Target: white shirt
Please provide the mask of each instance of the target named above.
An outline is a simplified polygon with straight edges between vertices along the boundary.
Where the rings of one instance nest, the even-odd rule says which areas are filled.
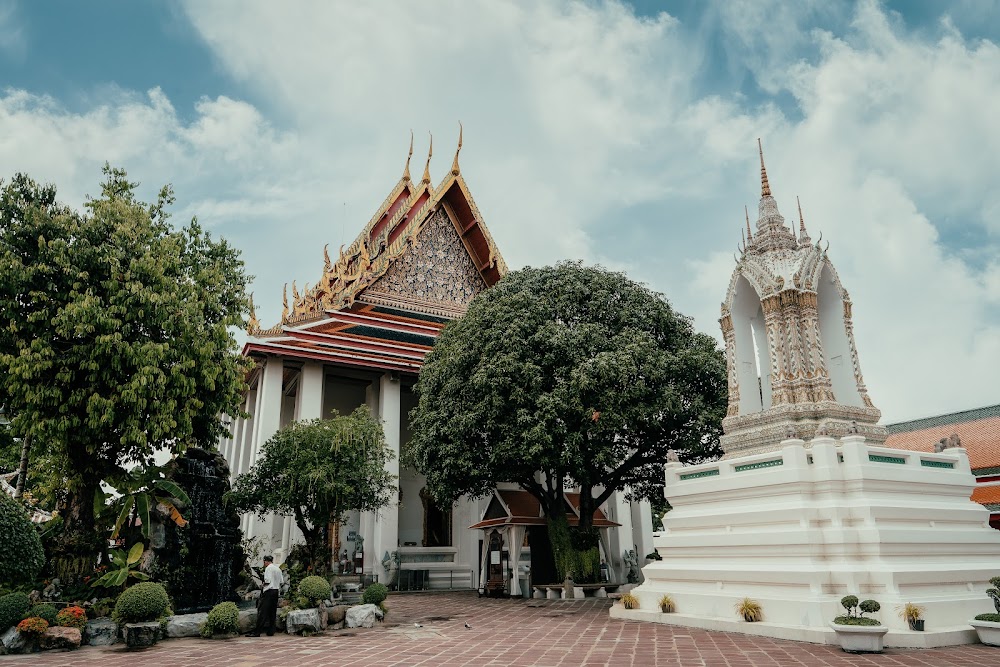
[[[263,590],[280,590],[280,587],[283,582],[283,575],[278,565],[271,563],[264,569],[264,586]]]

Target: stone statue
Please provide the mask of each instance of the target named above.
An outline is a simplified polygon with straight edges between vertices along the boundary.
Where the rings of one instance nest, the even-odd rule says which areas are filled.
[[[827,422],[822,422],[819,426],[816,431],[816,436],[825,437],[830,435],[828,424]]]
[[[638,557],[634,548],[623,552],[623,564],[628,568],[627,577],[627,583],[638,583],[639,568],[638,565]]]
[[[850,425],[847,430],[848,435],[854,435],[859,434],[859,429],[856,421],[852,420]]]
[[[939,453],[947,449],[952,448],[961,447],[961,440],[957,433],[953,433],[952,435],[946,438],[942,438],[939,442],[935,444],[934,449],[935,453]]]
[[[679,456],[676,451],[672,449],[668,449],[667,456],[667,463],[680,463]]]
[[[796,429],[791,425],[787,425],[785,432],[785,439],[797,439],[797,434]]]

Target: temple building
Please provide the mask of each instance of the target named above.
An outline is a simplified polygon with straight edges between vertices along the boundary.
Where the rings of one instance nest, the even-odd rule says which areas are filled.
[[[364,404],[382,421],[387,443],[397,455],[387,466],[398,479],[398,501],[378,512],[355,513],[340,530],[338,552],[358,553],[361,570],[400,587],[486,588],[487,580],[502,580],[504,589],[514,595],[524,593],[532,560],[530,535],[543,520],[524,492],[502,486],[495,495],[480,499],[463,499],[451,506],[440,506],[426,493],[423,477],[414,470],[399,467],[399,450],[409,439],[408,413],[417,405],[413,388],[424,358],[447,321],[461,317],[472,299],[507,274],[507,267],[480,214],[459,167],[461,135],[450,171],[435,188],[430,182],[430,152],[420,181],[411,180],[412,141],[403,174],[354,241],[331,257],[324,246],[322,268],[315,283],[300,290],[293,280],[290,299],[286,288],[281,322],[268,328],[262,327],[252,307],[244,353],[255,361],[244,408],[249,417],[234,420],[230,437],[219,444],[236,477],[249,469],[259,457],[263,443],[289,422],[349,413]],[[625,552],[647,553],[652,550],[652,525],[648,502],[632,504],[617,493],[597,512],[605,558],[614,580],[625,576]],[[258,538],[280,561],[301,538],[292,518],[273,514],[264,520],[245,514],[241,523],[247,537]],[[567,513],[579,512],[568,496]]]

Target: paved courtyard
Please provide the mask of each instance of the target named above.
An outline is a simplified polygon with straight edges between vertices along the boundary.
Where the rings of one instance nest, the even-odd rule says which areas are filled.
[[[129,652],[120,647],[86,648],[72,652],[0,657],[0,665],[133,667],[146,666],[178,667],[347,666],[379,667],[400,666],[563,666],[604,665],[618,666],[747,667],[761,665],[820,667],[847,666],[995,667],[1000,664],[1000,649],[980,645],[930,650],[892,649],[881,655],[851,656],[834,647],[609,619],[607,599],[576,602],[478,599],[474,593],[391,595],[388,621],[376,629],[332,631],[313,637],[280,636],[221,640],[171,639],[145,651]]]

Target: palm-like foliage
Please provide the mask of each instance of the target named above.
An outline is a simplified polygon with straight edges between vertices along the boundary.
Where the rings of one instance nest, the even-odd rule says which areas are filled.
[[[162,507],[174,523],[179,527],[187,526],[187,522],[183,515],[184,507],[190,504],[190,499],[185,491],[173,481],[165,478],[163,466],[152,466],[148,468],[123,472],[108,483],[118,495],[107,505],[108,494],[99,489],[95,495],[95,515],[115,516],[111,538],[117,539],[123,527],[132,528],[138,523],[144,538],[148,538],[151,521],[150,514],[158,505]]]

